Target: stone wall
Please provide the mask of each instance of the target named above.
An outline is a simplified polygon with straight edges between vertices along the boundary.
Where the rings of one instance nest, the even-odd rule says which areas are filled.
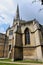
[[[23,58],[23,48],[19,48],[15,47],[14,50],[14,60],[22,60]]]
[[[43,57],[43,46],[41,46],[42,52],[42,59]]]
[[[4,57],[4,45],[0,45],[0,57]]]
[[[0,57],[7,57],[8,55],[8,40],[5,34],[0,34]]]
[[[5,36],[4,34],[0,34],[0,57],[4,57],[4,48]]]
[[[37,59],[35,58],[36,56],[36,49],[34,48],[25,47],[27,48],[23,48],[23,59]]]

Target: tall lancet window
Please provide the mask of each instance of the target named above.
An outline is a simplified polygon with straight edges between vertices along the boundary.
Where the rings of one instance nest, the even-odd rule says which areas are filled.
[[[25,30],[25,44],[30,44],[30,36],[29,29],[27,27]]]

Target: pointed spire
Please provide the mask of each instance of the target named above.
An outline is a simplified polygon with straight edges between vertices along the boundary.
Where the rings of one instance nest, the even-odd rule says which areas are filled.
[[[19,12],[19,6],[17,4],[16,16],[16,20],[20,19]]]

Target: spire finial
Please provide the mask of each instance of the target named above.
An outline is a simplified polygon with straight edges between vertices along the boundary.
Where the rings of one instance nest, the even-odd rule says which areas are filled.
[[[19,13],[19,7],[17,3],[17,5],[16,16],[17,21],[19,18],[20,20]]]

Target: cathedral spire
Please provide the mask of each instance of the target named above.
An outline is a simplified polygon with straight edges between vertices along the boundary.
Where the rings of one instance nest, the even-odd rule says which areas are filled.
[[[16,20],[19,20],[20,19],[19,12],[19,6],[17,4],[16,16]]]

